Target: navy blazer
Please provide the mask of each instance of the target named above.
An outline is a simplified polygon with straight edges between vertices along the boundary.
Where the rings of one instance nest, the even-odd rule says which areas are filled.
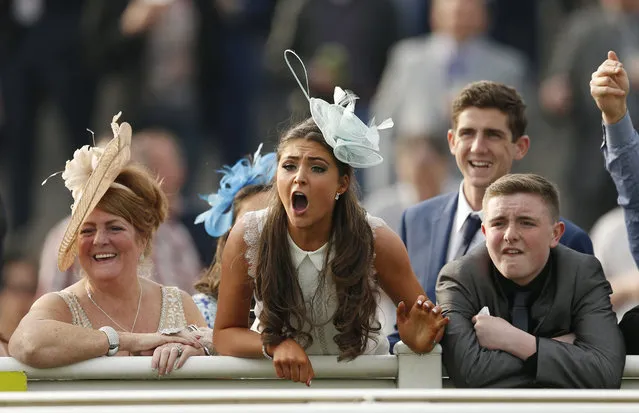
[[[451,231],[458,200],[458,192],[453,192],[435,197],[422,202],[407,209],[403,214],[400,230],[400,235],[407,249],[413,270],[430,300],[436,302],[435,288],[438,275],[446,263],[447,253]],[[560,241],[563,245],[580,252],[592,255],[593,251],[592,243],[587,233],[573,223],[563,218],[559,218],[565,225],[565,231]]]

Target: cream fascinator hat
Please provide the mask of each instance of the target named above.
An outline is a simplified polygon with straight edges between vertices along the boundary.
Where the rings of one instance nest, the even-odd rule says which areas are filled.
[[[337,159],[356,168],[365,168],[381,164],[383,159],[379,152],[379,130],[386,129],[393,127],[392,119],[387,119],[379,125],[374,125],[374,118],[367,127],[354,113],[355,102],[358,97],[350,91],[335,86],[334,93],[334,103],[332,104],[318,98],[310,98],[309,92],[307,71],[302,60],[294,51],[287,49],[284,53],[285,61],[310,104],[311,116],[321,131],[326,141],[333,149],[334,154]],[[306,80],[306,89],[302,84],[292,67],[288,59],[288,54],[292,55],[301,63]]]
[[[130,190],[124,186],[114,182],[117,177],[130,158],[130,150],[132,131],[131,126],[124,121],[120,126],[117,122],[122,112],[114,116],[111,125],[114,137],[104,148],[86,145],[75,151],[72,160],[67,161],[62,176],[66,187],[71,191],[74,202],[71,207],[72,215],[58,251],[58,268],[62,271],[66,271],[72,264],[77,254],[76,238],[80,227],[89,213],[93,210],[110,187],[119,187]]]

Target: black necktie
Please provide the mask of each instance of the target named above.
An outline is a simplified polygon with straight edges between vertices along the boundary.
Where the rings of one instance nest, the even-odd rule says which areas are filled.
[[[528,298],[532,292],[529,291],[517,291],[514,295],[513,304],[511,312],[511,319],[513,326],[514,326],[525,332],[528,332],[529,322],[529,313],[527,305]]]
[[[474,214],[470,214],[467,218],[464,224],[463,229],[462,242],[460,248],[456,257],[460,257],[466,254],[476,233],[481,226],[481,221],[480,217]]]

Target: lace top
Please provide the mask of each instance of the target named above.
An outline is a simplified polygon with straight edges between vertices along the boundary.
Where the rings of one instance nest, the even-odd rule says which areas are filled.
[[[288,242],[293,264],[297,271],[298,280],[306,306],[307,313],[313,321],[313,325],[306,325],[302,328],[311,334],[314,343],[305,350],[310,355],[339,355],[339,349],[333,338],[338,332],[332,322],[333,316],[337,308],[337,299],[335,285],[331,277],[321,277],[327,251],[327,243],[315,251],[305,251],[299,248],[289,235]],[[257,263],[258,246],[259,240],[266,218],[268,210],[250,212],[245,215],[245,227],[244,240],[247,246],[245,257],[248,264],[248,273],[251,278],[255,278],[255,267]],[[377,333],[369,338],[364,354],[389,354],[389,344],[385,335]],[[381,219],[368,215],[367,219],[375,235],[375,229],[386,224]],[[262,303],[256,300],[255,313],[258,320],[262,307]],[[381,323],[385,318],[378,303],[377,321]],[[374,279],[375,269],[371,261],[371,280],[379,291]]]
[[[169,287],[161,286],[162,297],[160,321],[158,327],[158,331],[170,329],[181,329],[187,326],[180,290],[176,287]],[[68,291],[61,291],[56,292],[67,304],[72,315],[72,324],[88,328],[93,328],[92,324],[81,305],[76,295]]]

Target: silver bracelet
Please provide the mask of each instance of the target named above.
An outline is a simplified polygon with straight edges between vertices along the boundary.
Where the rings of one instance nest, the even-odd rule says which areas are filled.
[[[201,331],[198,326],[194,324],[191,324],[187,326],[186,329],[191,332],[199,332]],[[212,354],[208,347],[204,344],[200,343],[201,344],[204,351],[205,355],[209,356],[213,355]]]
[[[263,343],[262,346],[262,352],[265,358],[269,360],[273,360],[273,357],[269,355],[266,349],[266,344]]]

